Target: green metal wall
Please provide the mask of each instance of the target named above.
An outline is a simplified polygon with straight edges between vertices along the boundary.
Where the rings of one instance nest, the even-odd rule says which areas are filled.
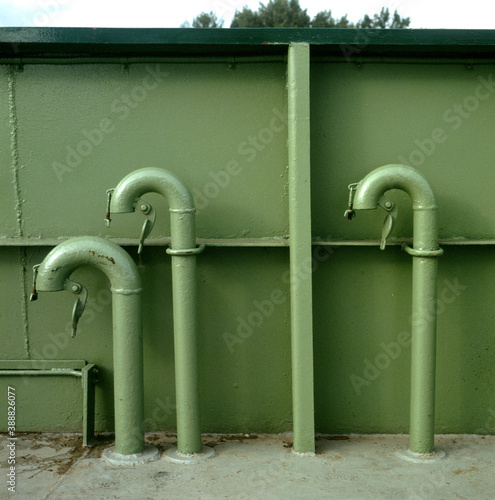
[[[407,163],[423,172],[435,189],[439,206],[439,238],[493,239],[495,222],[491,189],[495,180],[494,158],[495,146],[492,132],[495,109],[494,64],[409,64],[405,61],[385,64],[371,62],[358,65],[351,63],[314,63],[312,70],[312,108],[313,224],[314,235],[339,239],[376,239],[380,235],[372,221],[382,218],[372,213],[359,214],[360,221],[349,224],[327,214],[339,212],[347,202],[348,194],[345,188],[350,182],[356,182],[377,166],[393,163]],[[407,195],[402,193],[397,224],[392,235],[406,237],[412,236],[412,210]]]
[[[87,286],[91,298],[75,339],[68,332],[73,296],[65,293],[41,293],[38,302],[28,303],[33,265],[42,261],[56,239],[88,234],[114,238],[135,256],[142,215],[114,216],[110,230],[104,227],[105,191],[131,171],[146,166],[164,167],[178,174],[191,188],[196,198],[198,237],[207,243],[207,250],[198,257],[198,278],[202,430],[210,432],[284,432],[292,429],[288,224],[287,81],[285,59],[261,59],[248,62],[196,62],[57,64],[2,65],[0,69],[0,127],[2,212],[0,216],[0,334],[2,359],[85,359],[101,368],[97,391],[97,430],[109,430],[113,426],[111,299],[106,278],[87,268],[73,275]],[[311,64],[311,137],[313,264],[299,272],[313,279],[316,430],[322,432],[407,432],[409,421],[411,258],[394,244],[382,252],[376,246],[385,212],[360,213],[352,223],[344,219],[349,183],[358,181],[369,171],[384,164],[408,161],[426,175],[438,194],[441,237],[445,251],[439,262],[437,403],[436,432],[495,433],[495,344],[493,246],[495,222],[493,209],[495,88],[490,87],[495,64],[401,60],[358,64],[314,57]],[[170,260],[162,245],[169,232],[166,201],[154,195],[145,197],[157,208],[158,220],[143,254],[146,424],[148,430],[175,429],[174,378]],[[17,430],[50,431],[80,431],[81,425],[79,382],[72,379],[2,380],[17,387]],[[392,236],[401,240],[412,236],[412,211],[406,194],[390,193],[400,210]],[[0,398],[0,414],[6,414],[6,398]]]

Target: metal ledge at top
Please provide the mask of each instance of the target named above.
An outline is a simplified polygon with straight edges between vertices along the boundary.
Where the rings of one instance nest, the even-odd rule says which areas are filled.
[[[344,56],[343,46],[354,47],[359,50],[359,56],[456,57],[489,58],[495,56],[495,30],[351,29],[284,28],[240,29],[123,28],[61,28],[13,27],[0,29],[0,58],[38,57],[145,56],[241,55],[266,55],[285,54],[287,45],[296,41],[311,44],[312,53],[319,55]]]

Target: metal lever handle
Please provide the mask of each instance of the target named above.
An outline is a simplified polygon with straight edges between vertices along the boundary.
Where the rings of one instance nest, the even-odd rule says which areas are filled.
[[[398,212],[396,205],[390,200],[382,196],[378,202],[378,206],[384,209],[388,213],[383,223],[381,239],[380,248],[382,250],[384,250],[386,246],[386,241],[390,234],[395,224]]]
[[[138,256],[142,252],[144,241],[151,232],[155,222],[156,218],[156,213],[154,209],[150,204],[139,198],[137,198],[136,203],[143,214],[145,215],[146,219],[143,225],[140,237],[139,245],[138,250]]]
[[[348,209],[345,211],[344,215],[348,220],[352,220],[356,215],[355,211],[353,209],[353,201],[355,192],[357,188],[358,183],[353,183],[348,185],[349,193]]]
[[[106,190],[107,198],[107,203],[105,221],[105,222],[107,229],[110,225],[111,220],[110,215],[110,210],[111,198],[114,190],[113,188]]]
[[[80,284],[70,280],[71,279],[66,279],[64,286],[65,289],[76,295],[77,299],[74,305],[72,313],[72,327],[71,338],[75,337],[79,320],[82,315],[84,311],[87,299],[88,293],[85,287]]]
[[[38,294],[36,288],[36,283],[38,272],[40,265],[41,264],[36,264],[38,265],[33,266],[33,282],[32,291],[30,297],[30,301],[34,301],[38,299]]]

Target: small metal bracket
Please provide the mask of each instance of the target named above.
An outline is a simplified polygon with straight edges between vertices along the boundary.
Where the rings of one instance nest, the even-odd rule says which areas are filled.
[[[74,305],[72,316],[72,330],[71,337],[74,338],[76,334],[77,329],[77,325],[80,318],[84,311],[87,299],[88,294],[86,288],[82,285],[69,279],[66,279],[64,285],[64,289],[76,295],[77,299]]]
[[[166,249],[166,253],[173,256],[188,256],[197,255],[201,253],[205,250],[205,246],[206,245],[203,244],[199,245],[195,248],[191,249],[174,249],[168,248]]]
[[[344,215],[348,220],[352,220],[356,215],[355,211],[353,209],[353,201],[356,189],[357,189],[358,183],[352,183],[348,185],[349,193],[348,209],[345,211]]]
[[[139,198],[137,198],[135,203],[139,208],[141,212],[145,215],[146,219],[143,225],[140,237],[138,249],[138,256],[142,252],[144,241],[151,232],[155,222],[156,218],[156,213],[154,209],[150,204]]]
[[[381,250],[384,250],[386,246],[386,241],[392,230],[393,229],[398,212],[397,208],[394,202],[382,196],[378,202],[378,206],[384,209],[388,213],[383,223],[381,240],[380,247]]]
[[[110,210],[111,198],[115,188],[111,188],[106,191],[107,197],[107,203],[105,221],[105,222],[107,229],[110,225],[111,220],[110,215]]]
[[[38,299],[38,294],[36,288],[36,283],[38,272],[40,265],[41,264],[38,264],[33,266],[33,282],[32,291],[30,297],[30,301],[34,301]]]

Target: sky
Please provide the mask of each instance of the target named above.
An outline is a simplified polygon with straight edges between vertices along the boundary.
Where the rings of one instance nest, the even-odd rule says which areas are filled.
[[[229,27],[234,13],[245,5],[254,10],[258,10],[260,0],[143,0],[126,2],[113,0],[0,0],[0,26],[78,27],[178,27],[186,21],[192,22],[193,18],[201,12],[214,11],[219,18],[223,18],[225,27]],[[306,8],[310,17],[323,10],[331,10],[333,17],[340,17],[347,14],[350,21],[356,22],[366,14],[372,15],[380,11],[382,7],[388,7],[392,13],[396,9],[402,17],[411,17],[411,28],[488,29],[495,29],[495,3],[487,0],[475,0],[456,2],[447,2],[441,0],[300,0],[301,8]]]

